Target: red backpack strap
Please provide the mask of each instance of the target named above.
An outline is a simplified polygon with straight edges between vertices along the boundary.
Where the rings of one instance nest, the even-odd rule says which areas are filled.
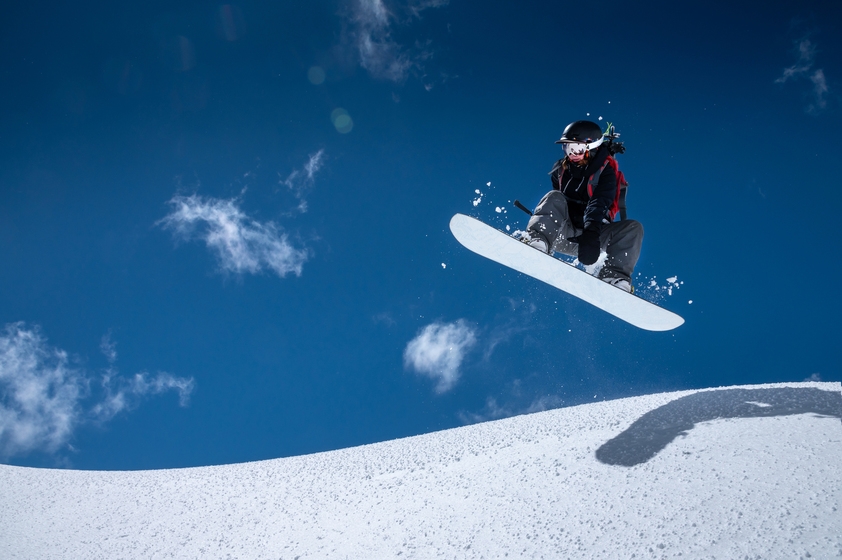
[[[617,171],[618,183],[618,191],[617,208],[619,212],[621,221],[627,219],[627,215],[626,198],[628,183],[625,179],[624,174],[619,170]]]
[[[627,219],[626,200],[626,192],[628,184],[614,157],[610,156],[606,159],[606,163],[610,164],[614,170],[617,181],[617,187],[614,201],[609,211],[609,215],[612,221],[619,211],[621,221]]]

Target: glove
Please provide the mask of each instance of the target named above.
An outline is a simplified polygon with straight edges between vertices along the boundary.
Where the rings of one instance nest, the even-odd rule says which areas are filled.
[[[584,265],[591,265],[595,263],[599,257],[600,253],[600,237],[598,229],[585,229],[583,233],[578,238],[578,261]]]

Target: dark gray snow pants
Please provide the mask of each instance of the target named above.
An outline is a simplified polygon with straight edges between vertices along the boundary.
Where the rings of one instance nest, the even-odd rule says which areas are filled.
[[[578,253],[578,244],[569,240],[583,234],[582,230],[573,226],[569,217],[567,199],[560,191],[554,190],[545,195],[537,207],[527,226],[528,232],[533,235],[538,234],[547,241],[554,251],[576,257]],[[643,226],[635,220],[622,220],[622,221],[603,224],[600,236],[600,248],[608,254],[605,263],[599,274],[600,278],[622,277],[631,280],[631,275],[639,257],[643,238]]]

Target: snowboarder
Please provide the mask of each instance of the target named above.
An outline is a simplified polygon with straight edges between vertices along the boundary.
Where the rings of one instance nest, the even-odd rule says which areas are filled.
[[[554,251],[576,257],[584,266],[596,263],[603,249],[608,256],[598,274],[600,279],[626,291],[633,292],[632,273],[640,254],[643,235],[643,226],[635,220],[612,221],[618,209],[620,183],[624,183],[612,158],[611,142],[603,143],[606,137],[598,124],[590,121],[576,121],[567,126],[557,144],[563,144],[565,156],[557,162],[550,173],[553,190],[546,194],[535,209],[522,240],[531,246],[550,254]],[[616,136],[609,130],[611,141]]]

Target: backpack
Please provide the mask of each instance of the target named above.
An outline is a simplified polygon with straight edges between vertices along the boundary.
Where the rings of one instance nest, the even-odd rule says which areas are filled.
[[[588,182],[588,193],[589,197],[593,197],[593,189],[597,185],[602,172],[605,167],[609,165],[613,168],[617,181],[617,186],[614,200],[608,211],[610,221],[614,221],[616,215],[620,213],[620,220],[627,220],[626,194],[628,183],[625,179],[623,172],[620,170],[617,162],[613,155],[615,153],[622,153],[622,151],[615,152],[612,148],[619,148],[624,151],[622,144],[612,142],[609,146],[612,155],[608,156],[600,169],[595,172],[590,178]]]

